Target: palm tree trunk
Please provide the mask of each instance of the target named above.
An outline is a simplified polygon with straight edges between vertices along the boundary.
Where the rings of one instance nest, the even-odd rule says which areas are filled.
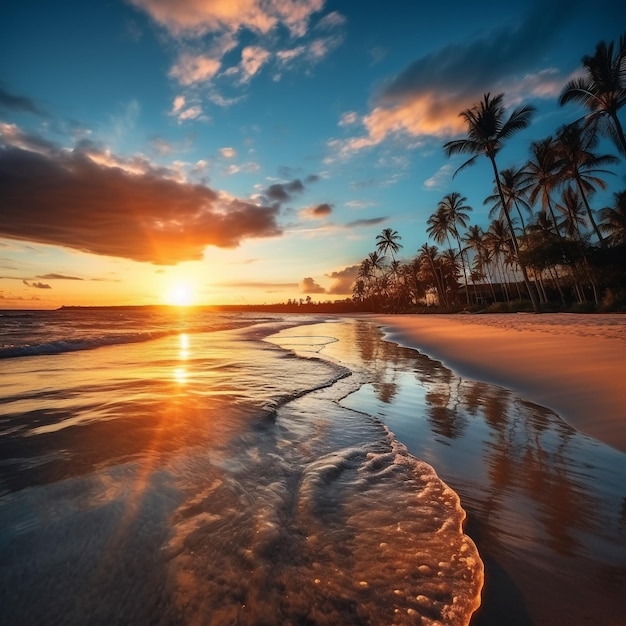
[[[610,116],[616,128],[619,141],[621,145],[622,152],[626,155],[626,138],[624,134],[623,128],[619,119],[615,112],[610,112]]]
[[[576,178],[577,185],[583,201],[585,205],[586,211],[595,233],[600,243],[604,247],[606,244],[604,239],[602,236],[593,216],[592,210],[589,204],[580,179],[581,178],[577,177]]]
[[[540,308],[536,293],[535,293],[528,277],[525,265],[519,260],[519,248],[516,236],[513,227],[510,216],[506,209],[504,212],[506,217],[513,243],[516,257],[521,269],[524,282],[530,298],[534,312],[539,312]],[[502,207],[506,208],[504,196],[500,181],[500,178],[495,159],[491,154],[489,157],[492,165],[500,199],[502,203]]]

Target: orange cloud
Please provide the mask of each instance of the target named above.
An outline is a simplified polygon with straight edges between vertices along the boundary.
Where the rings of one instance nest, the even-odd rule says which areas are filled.
[[[239,0],[213,0],[209,2],[205,0],[128,0],[134,5],[149,14],[154,21],[165,28],[174,36],[192,35],[197,36],[224,29],[234,31],[244,28],[255,32],[266,33],[280,23],[287,27],[293,36],[301,36],[306,33],[310,16],[323,8],[325,0]]]
[[[68,247],[86,252],[166,265],[184,261],[201,259],[206,246],[237,247],[244,239],[277,236],[282,232],[276,222],[278,208],[258,206],[244,200],[229,198],[210,188],[167,178],[156,169],[137,173],[95,162],[81,151],[58,151],[54,156],[5,145],[0,151],[0,186],[3,190],[3,218],[0,222],[0,237]]]
[[[317,205],[313,206],[302,209],[299,213],[299,215],[302,219],[311,220],[323,219],[331,214],[333,209],[328,203],[324,203]]]
[[[357,277],[359,269],[359,265],[353,265],[327,275],[332,281],[330,288],[328,289],[328,293],[331,294],[340,295],[351,294],[353,289],[354,283]]]
[[[529,98],[550,98],[559,93],[562,82],[554,68],[544,68],[544,59],[563,23],[562,12],[557,3],[542,3],[533,8],[523,19],[503,25],[500,29],[482,37],[448,45],[411,63],[401,72],[388,80],[374,97],[372,111],[360,120],[365,130],[364,134],[346,139],[335,139],[327,143],[333,154],[326,159],[331,163],[335,156],[346,157],[353,153],[379,144],[392,136],[441,138],[454,136],[466,132],[466,125],[458,113],[469,108],[487,92],[506,93],[508,103],[518,104],[521,100]],[[356,120],[347,113],[338,122],[343,126]]]
[[[323,287],[318,284],[312,277],[304,277],[300,284],[300,289],[301,293],[314,294],[325,293],[326,291]]]
[[[176,63],[171,69],[169,73],[170,77],[175,78],[181,85],[188,86],[200,82],[204,82],[210,80],[219,71],[221,64],[219,60],[203,55],[194,55],[187,53],[183,53],[179,57]],[[174,105],[174,112],[177,112],[184,104],[184,100],[181,104],[180,99],[176,99]]]

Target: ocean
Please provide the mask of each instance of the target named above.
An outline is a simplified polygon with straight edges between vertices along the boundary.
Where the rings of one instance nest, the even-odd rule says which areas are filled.
[[[320,356],[324,344],[335,342],[330,323],[330,336],[307,338],[304,355],[271,339],[279,331],[324,320],[320,317],[216,313],[187,309],[66,309],[57,311],[3,312],[0,357],[0,624],[465,624],[479,601],[483,568],[473,541],[461,531],[465,515],[457,494],[424,462],[414,457],[379,418],[340,404],[367,382],[366,372]]]
[[[398,346],[367,317],[224,313],[189,308],[4,311],[0,316],[0,624],[467,624],[476,608],[471,625],[624,624],[623,596],[626,589],[626,455],[573,430],[558,415],[494,385],[462,378],[416,350]]]

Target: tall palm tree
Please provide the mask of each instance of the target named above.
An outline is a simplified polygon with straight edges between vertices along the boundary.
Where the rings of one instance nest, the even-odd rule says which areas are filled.
[[[551,194],[560,183],[558,172],[558,155],[555,145],[555,140],[551,135],[542,140],[531,143],[531,157],[527,163],[526,168],[529,183],[528,198],[530,204],[534,205],[540,196],[542,209],[549,212],[556,234],[560,235],[557,225],[557,221],[552,202]]]
[[[557,140],[556,149],[560,158],[559,162],[561,166],[560,175],[564,178],[569,179],[576,183],[581,198],[585,207],[589,221],[600,243],[604,245],[604,239],[598,227],[588,200],[588,196],[594,193],[597,188],[606,189],[606,182],[598,175],[613,174],[608,170],[604,169],[604,166],[617,163],[618,159],[611,154],[597,155],[594,151],[598,142],[598,137],[584,128],[579,122],[559,127],[556,134]]]
[[[614,200],[613,205],[605,207],[601,209],[599,215],[602,221],[599,227],[608,235],[607,239],[610,245],[615,245],[626,244],[626,190],[613,194]]]
[[[583,231],[587,225],[587,221],[583,209],[583,205],[579,195],[570,185],[563,190],[560,201],[556,205],[557,210],[563,215],[559,225],[563,229],[567,236],[580,242],[584,242]]]
[[[439,303],[447,308],[448,304],[446,296],[445,288],[443,284],[441,273],[438,268],[439,260],[439,253],[436,246],[430,246],[427,244],[423,244],[419,250],[419,259],[426,264],[430,271],[437,292],[439,297]]]
[[[427,227],[426,232],[433,240],[440,244],[447,240],[449,244],[450,226],[448,216],[443,208],[439,206],[436,212],[429,216],[427,220]]]
[[[564,86],[558,102],[563,105],[569,102],[577,102],[589,110],[586,121],[612,138],[620,152],[626,155],[626,139],[623,128],[618,116],[618,111],[626,102],[626,32],[620,38],[616,50],[612,41],[607,45],[604,41],[598,42],[594,55],[586,55],[581,59],[586,75],[571,80]]]
[[[403,246],[397,242],[402,238],[397,231],[390,228],[384,228],[382,233],[376,236],[377,244],[376,243],[377,251],[384,255],[388,252],[391,252],[392,260],[395,260],[395,255]]]
[[[458,252],[462,267],[464,280],[466,288],[467,301],[469,304],[469,299],[468,280],[466,266],[466,261],[459,231],[459,226],[465,229],[468,225],[469,221],[469,214],[473,209],[467,203],[467,198],[456,191],[446,194],[438,204],[438,208],[444,212],[449,233],[456,241],[458,248]]]
[[[496,162],[496,156],[506,140],[521,130],[527,128],[535,108],[530,105],[524,105],[513,110],[509,117],[505,119],[505,109],[502,104],[503,94],[492,97],[488,92],[479,103],[460,113],[467,123],[467,138],[451,141],[444,144],[444,150],[447,156],[458,154],[469,154],[473,155],[455,171],[455,175],[461,170],[473,164],[480,155],[486,156],[491,163],[502,206],[506,207],[506,203],[500,180],[500,176]],[[537,296],[529,280],[525,265],[520,263],[524,282],[533,306],[533,311],[539,311],[539,304]],[[509,213],[505,212],[509,228],[515,249],[515,255],[519,258],[519,247]]]

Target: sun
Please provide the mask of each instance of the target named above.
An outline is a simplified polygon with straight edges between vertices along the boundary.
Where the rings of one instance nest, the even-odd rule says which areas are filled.
[[[189,306],[193,304],[195,299],[193,291],[190,285],[186,282],[181,281],[171,286],[164,299],[167,304],[175,306]]]

